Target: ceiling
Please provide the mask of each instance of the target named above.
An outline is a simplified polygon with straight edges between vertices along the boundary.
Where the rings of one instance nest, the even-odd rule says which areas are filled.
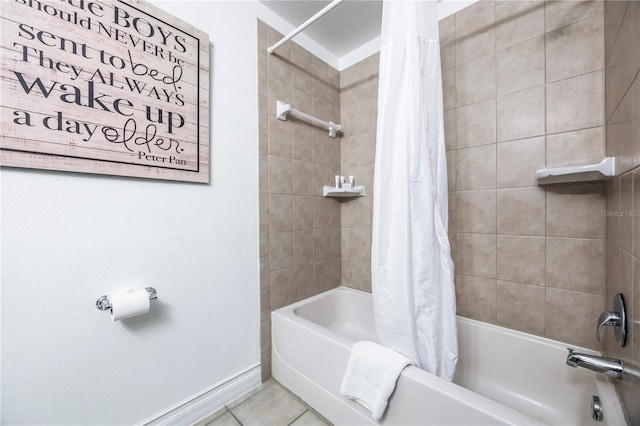
[[[341,63],[341,67],[353,65],[355,59],[360,60],[372,54],[373,45],[369,44],[367,49],[358,49],[380,37],[381,29],[383,0],[345,0],[304,30],[304,35],[316,43]],[[293,27],[297,27],[332,2],[328,0],[258,0],[265,6]],[[442,19],[480,0],[436,0],[438,4],[438,19]],[[350,54],[357,51],[366,56],[357,58]],[[342,63],[346,56],[350,56],[346,63]]]
[[[347,0],[337,6],[320,19],[303,31],[306,35],[338,58],[353,51],[368,42],[380,36],[382,15],[382,0]],[[259,0],[268,8],[295,27],[300,25],[324,7],[331,1],[309,0]]]

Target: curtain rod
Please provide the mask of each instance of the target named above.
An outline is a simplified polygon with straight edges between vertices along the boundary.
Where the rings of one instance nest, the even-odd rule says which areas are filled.
[[[345,0],[334,0],[329,4],[314,15],[295,29],[290,33],[279,41],[267,49],[268,54],[273,54],[276,49],[294,37],[316,21],[331,10]],[[437,3],[440,3],[446,0],[437,0]]]
[[[273,45],[267,49],[269,54],[273,54],[276,49],[288,41],[306,28],[320,18],[339,4],[345,0],[335,0],[329,4],[306,21],[299,26],[289,34]]]

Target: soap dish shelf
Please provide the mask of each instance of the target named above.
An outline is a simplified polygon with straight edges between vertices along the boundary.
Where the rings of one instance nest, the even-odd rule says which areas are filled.
[[[542,185],[587,182],[602,181],[615,175],[615,157],[606,157],[602,162],[595,164],[580,166],[573,166],[550,168],[542,169],[537,171],[537,176],[538,184]]]
[[[359,197],[364,196],[364,186],[356,186],[352,188],[348,189],[338,188],[331,186],[323,186],[323,197]]]

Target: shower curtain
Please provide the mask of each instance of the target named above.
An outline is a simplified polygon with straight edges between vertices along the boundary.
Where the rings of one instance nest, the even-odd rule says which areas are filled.
[[[440,55],[436,1],[392,1],[384,0],[383,11],[380,62],[377,134],[373,199],[372,262],[372,281],[376,328],[380,343],[407,356],[423,369],[451,381],[457,360],[457,341],[452,261],[448,239],[447,175],[445,153]]]

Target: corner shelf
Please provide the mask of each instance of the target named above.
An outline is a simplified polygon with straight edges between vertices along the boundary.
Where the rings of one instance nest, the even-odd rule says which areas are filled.
[[[602,181],[615,175],[615,157],[606,157],[602,162],[595,164],[580,166],[559,167],[543,169],[537,171],[537,180],[540,185],[571,183]]]
[[[323,186],[323,197],[341,197],[339,198],[347,197],[360,197],[364,195],[364,186],[356,186],[350,189],[346,189],[338,188],[331,186]]]

